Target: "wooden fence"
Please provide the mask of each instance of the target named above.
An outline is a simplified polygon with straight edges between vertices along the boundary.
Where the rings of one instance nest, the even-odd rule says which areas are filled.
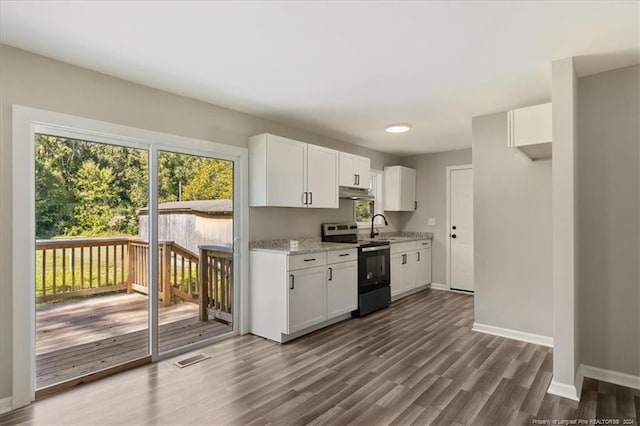
[[[147,241],[133,238],[97,238],[89,239],[47,240],[36,242],[36,302],[40,303],[108,292],[134,291],[148,295],[149,281],[148,270],[149,246]],[[159,242],[159,295],[163,305],[168,306],[179,301],[199,303],[200,320],[216,319],[230,323],[232,318],[233,296],[233,253],[231,248],[215,246],[202,246],[200,256],[171,241]]]

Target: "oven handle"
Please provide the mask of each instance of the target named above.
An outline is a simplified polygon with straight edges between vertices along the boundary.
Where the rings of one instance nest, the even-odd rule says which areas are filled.
[[[386,245],[388,246],[382,246],[366,247],[361,249],[363,253],[370,252],[385,250],[390,250],[390,246]]]

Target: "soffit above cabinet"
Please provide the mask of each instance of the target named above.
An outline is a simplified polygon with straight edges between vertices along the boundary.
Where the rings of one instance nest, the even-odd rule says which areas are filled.
[[[521,108],[508,111],[508,146],[517,149],[532,161],[552,159],[552,103],[544,104]]]

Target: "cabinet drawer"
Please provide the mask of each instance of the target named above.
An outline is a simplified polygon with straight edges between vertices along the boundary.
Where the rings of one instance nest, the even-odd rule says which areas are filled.
[[[295,270],[300,269],[326,265],[327,261],[327,252],[317,252],[315,253],[304,254],[298,255],[293,255],[289,256],[289,270]]]
[[[423,240],[417,241],[417,247],[415,247],[419,250],[432,247],[432,240],[428,239],[430,240]]]
[[[357,249],[347,249],[345,250],[336,250],[327,252],[327,263],[330,264],[351,261],[357,261]]]
[[[391,244],[391,254],[407,252],[416,250],[416,244],[415,240],[410,242],[394,243]]]

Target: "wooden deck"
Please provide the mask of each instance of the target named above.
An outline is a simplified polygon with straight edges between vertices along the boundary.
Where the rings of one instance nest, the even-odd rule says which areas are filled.
[[[40,389],[60,382],[146,356],[148,352],[148,320],[147,297],[143,295],[122,293],[113,295],[41,306],[36,309],[36,389]],[[167,307],[159,305],[160,340],[159,344],[161,352],[229,332],[231,327],[216,321],[200,322],[198,318],[198,305],[193,303],[179,303]]]

